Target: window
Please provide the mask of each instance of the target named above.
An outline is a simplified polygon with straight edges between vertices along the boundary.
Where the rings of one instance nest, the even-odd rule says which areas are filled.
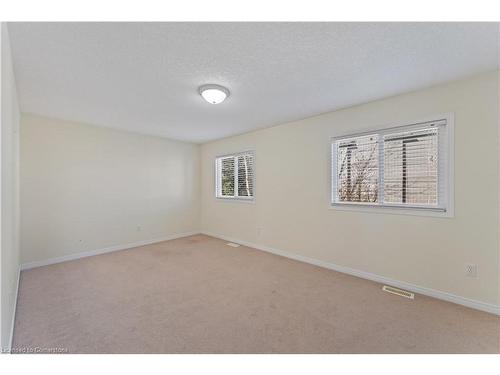
[[[216,158],[216,184],[215,182],[216,198],[222,198],[252,200],[254,196],[254,159],[253,152],[244,152],[241,153],[223,156]]]
[[[332,142],[332,206],[368,206],[399,209],[403,208],[427,211],[450,212],[451,195],[449,182],[451,174],[450,162],[451,136],[449,121],[445,119],[350,136],[334,138]]]

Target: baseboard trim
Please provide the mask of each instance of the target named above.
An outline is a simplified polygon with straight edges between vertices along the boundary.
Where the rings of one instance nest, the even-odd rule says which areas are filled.
[[[166,236],[150,240],[145,240],[133,243],[112,246],[104,248],[87,251],[49,259],[24,263],[21,266],[21,270],[26,270],[38,267],[55,264],[78,259],[112,252],[148,245],[165,241],[176,239],[201,233],[198,231],[194,231],[192,232],[188,232]]]
[[[201,233],[209,236],[236,243],[259,250],[267,252],[332,270],[384,284],[407,290],[416,293],[479,310],[498,315],[500,315],[500,306],[479,301],[463,297],[446,292],[433,289],[393,279],[383,276],[351,268],[320,260],[311,258],[277,249],[268,246],[256,244],[230,237],[206,231],[202,231]]]
[[[11,328],[9,344],[8,352],[10,353],[12,350],[13,346],[14,332],[15,320],[17,309],[18,297],[19,293],[20,277],[21,271],[21,267],[19,267],[18,270],[17,281],[15,291],[15,297],[13,311],[12,317]]]

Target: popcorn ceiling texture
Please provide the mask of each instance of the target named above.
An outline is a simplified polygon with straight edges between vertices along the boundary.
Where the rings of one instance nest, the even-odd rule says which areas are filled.
[[[303,118],[457,79],[498,68],[498,25],[494,23],[253,23],[12,23],[8,25],[11,36],[14,65],[22,111],[63,119],[194,142],[203,142]],[[232,94],[225,103],[216,106],[208,104],[198,95],[197,87],[207,83],[217,83],[229,88]]]

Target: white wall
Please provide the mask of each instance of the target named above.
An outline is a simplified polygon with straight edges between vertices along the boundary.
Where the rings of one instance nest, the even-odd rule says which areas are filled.
[[[1,297],[0,301],[1,321],[0,328],[1,346],[4,350],[9,348],[16,298],[19,267],[19,170],[18,156],[19,150],[19,110],[16,87],[12,65],[9,39],[6,24],[2,22],[1,29],[1,133],[0,153],[1,165],[1,219],[0,232],[1,242],[0,273]]]
[[[21,245],[22,263],[44,260],[113,246],[139,242],[199,230],[200,210],[199,145],[119,131],[83,124],[74,123],[26,114],[21,114]]]
[[[498,114],[497,120],[498,136],[498,153],[499,161],[498,165],[499,169],[499,174],[498,172],[499,179],[498,184],[500,185],[500,98],[500,93],[497,94]],[[498,304],[500,305],[500,254],[498,259],[498,283],[497,281],[498,289]],[[497,228],[499,235],[499,255],[500,253],[500,186],[498,190],[499,197],[498,195],[499,215],[499,220]],[[500,70],[498,70],[497,75],[497,87],[500,91]],[[500,30],[500,24],[499,26],[499,32]]]
[[[499,306],[499,189],[498,80],[495,72],[460,81],[394,97],[202,145],[202,230],[208,232],[344,266]],[[401,125],[434,115],[453,112],[455,117],[455,218],[442,218],[333,210],[329,208],[330,137],[391,125]],[[256,177],[256,199],[254,204],[217,200],[214,196],[214,158],[219,154],[255,149]],[[479,275],[477,279],[465,277],[465,263],[478,264]]]

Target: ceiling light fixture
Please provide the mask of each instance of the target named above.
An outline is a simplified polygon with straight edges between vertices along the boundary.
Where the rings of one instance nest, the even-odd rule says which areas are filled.
[[[214,84],[207,84],[199,87],[199,93],[208,103],[213,104],[218,104],[224,101],[229,95],[229,90],[222,86]]]

